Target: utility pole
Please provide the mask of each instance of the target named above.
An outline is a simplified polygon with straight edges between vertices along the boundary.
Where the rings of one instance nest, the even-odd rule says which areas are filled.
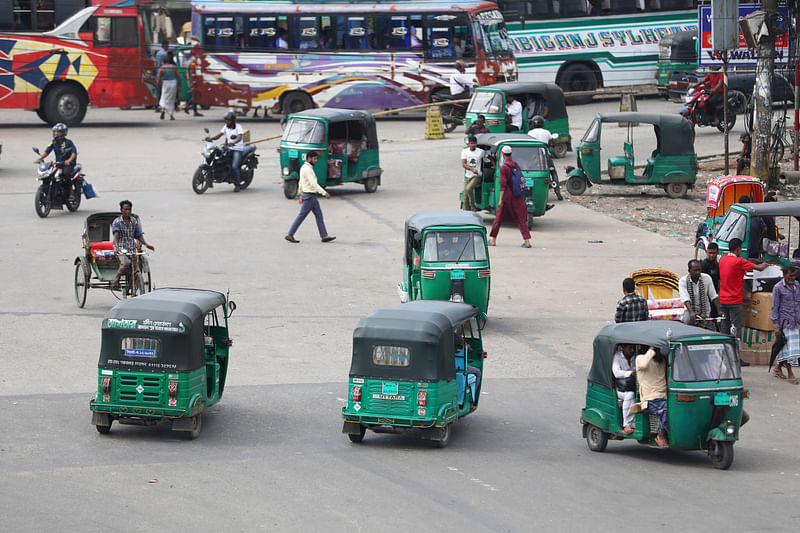
[[[771,122],[771,87],[774,70],[775,39],[777,12],[777,0],[760,0],[760,6],[765,15],[763,26],[767,31],[759,32],[759,37],[756,43],[757,59],[754,93],[755,111],[754,130],[752,134],[751,175],[758,178],[767,184],[770,172],[768,151],[770,144]]]

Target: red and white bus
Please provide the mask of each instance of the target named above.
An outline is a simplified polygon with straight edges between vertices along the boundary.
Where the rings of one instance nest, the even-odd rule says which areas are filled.
[[[154,62],[148,57],[152,47],[150,42],[149,11],[156,6],[148,0],[93,0],[94,5],[79,11],[50,31],[42,33],[0,33],[0,109],[22,109],[35,110],[41,119],[51,124],[62,122],[70,126],[78,124],[84,119],[88,105],[96,107],[124,107],[157,104],[157,94],[154,81]]]

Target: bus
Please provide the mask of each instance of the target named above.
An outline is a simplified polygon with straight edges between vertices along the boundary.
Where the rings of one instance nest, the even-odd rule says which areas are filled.
[[[376,2],[232,1],[223,2],[195,0],[192,4],[192,37],[197,40],[192,78],[194,100],[199,104],[287,114],[322,106],[355,109],[393,109],[427,103],[436,92],[449,92],[449,79],[458,60],[464,61],[467,75],[473,75],[481,85],[516,80],[516,64],[502,17],[495,3],[472,0],[415,0],[384,3]]]
[[[0,109],[19,109],[34,110],[43,121],[52,124],[61,122],[71,126],[79,124],[85,116],[88,104],[97,107],[126,107],[142,105],[154,105],[158,102],[154,71],[155,63],[149,57],[152,46],[150,42],[149,11],[159,6],[146,0],[93,0],[92,5],[77,12],[50,31],[33,33],[0,33]]]
[[[655,84],[660,38],[679,31],[698,30],[698,0],[499,0],[498,4],[506,19],[510,38],[517,60],[520,81],[540,81],[557,83],[565,92],[580,91],[592,91],[602,87]],[[569,97],[569,103],[585,103],[591,100],[591,95]]]

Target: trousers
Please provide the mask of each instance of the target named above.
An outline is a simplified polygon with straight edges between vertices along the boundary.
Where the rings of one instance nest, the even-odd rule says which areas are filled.
[[[317,195],[309,193],[301,193],[302,205],[300,211],[291,226],[288,232],[289,235],[294,235],[309,213],[312,211],[315,217],[320,237],[323,238],[328,235],[324,222],[323,215]]]
[[[634,403],[635,399],[635,391],[628,391],[624,392],[617,390],[616,393],[618,398],[623,401],[622,409],[623,417],[623,426],[635,427],[635,415],[630,413],[631,407]]]

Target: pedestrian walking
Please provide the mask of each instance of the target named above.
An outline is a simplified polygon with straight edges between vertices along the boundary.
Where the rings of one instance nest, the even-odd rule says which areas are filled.
[[[773,369],[773,375],[782,379],[788,378],[789,383],[797,385],[798,381],[793,374],[792,365],[797,366],[800,355],[800,283],[796,282],[797,267],[793,265],[783,267],[783,279],[773,287],[773,301],[771,313],[771,318],[775,328],[776,338],[783,337],[783,347],[777,355]],[[786,368],[788,375],[784,375],[781,368]]]
[[[318,153],[312,150],[307,153],[305,162],[301,168],[299,180],[299,190],[301,197],[299,201],[301,208],[299,213],[292,224],[284,239],[292,243],[299,243],[300,241],[295,239],[294,235],[309,213],[312,211],[315,217],[320,237],[322,242],[332,242],[337,237],[328,235],[323,218],[323,214],[317,196],[318,194],[330,199],[330,194],[323,188],[319,184],[313,166],[317,163],[318,157]]]
[[[474,189],[480,183],[482,174],[482,163],[485,151],[477,147],[477,140],[475,136],[468,137],[468,147],[462,150],[461,155],[461,165],[464,172],[463,209],[469,211],[477,211],[474,196]]]
[[[505,217],[516,222],[524,240],[522,247],[531,248],[531,235],[527,226],[527,208],[524,196],[514,197],[512,190],[511,178],[514,169],[521,170],[519,166],[512,158],[512,147],[507,145],[501,149],[503,160],[500,170],[500,194],[495,218],[490,233],[489,246],[495,246],[501,223]]]
[[[624,296],[617,304],[615,318],[615,323],[625,322],[644,321],[649,319],[649,313],[647,301],[641,296],[635,293],[635,281],[629,277],[623,280],[622,285]]]
[[[163,120],[166,112],[170,117],[170,120],[174,120],[174,114],[176,103],[178,84],[178,72],[171,52],[170,52],[159,69],[157,77],[157,82],[161,88],[161,94],[159,103],[161,110],[160,118]]]

